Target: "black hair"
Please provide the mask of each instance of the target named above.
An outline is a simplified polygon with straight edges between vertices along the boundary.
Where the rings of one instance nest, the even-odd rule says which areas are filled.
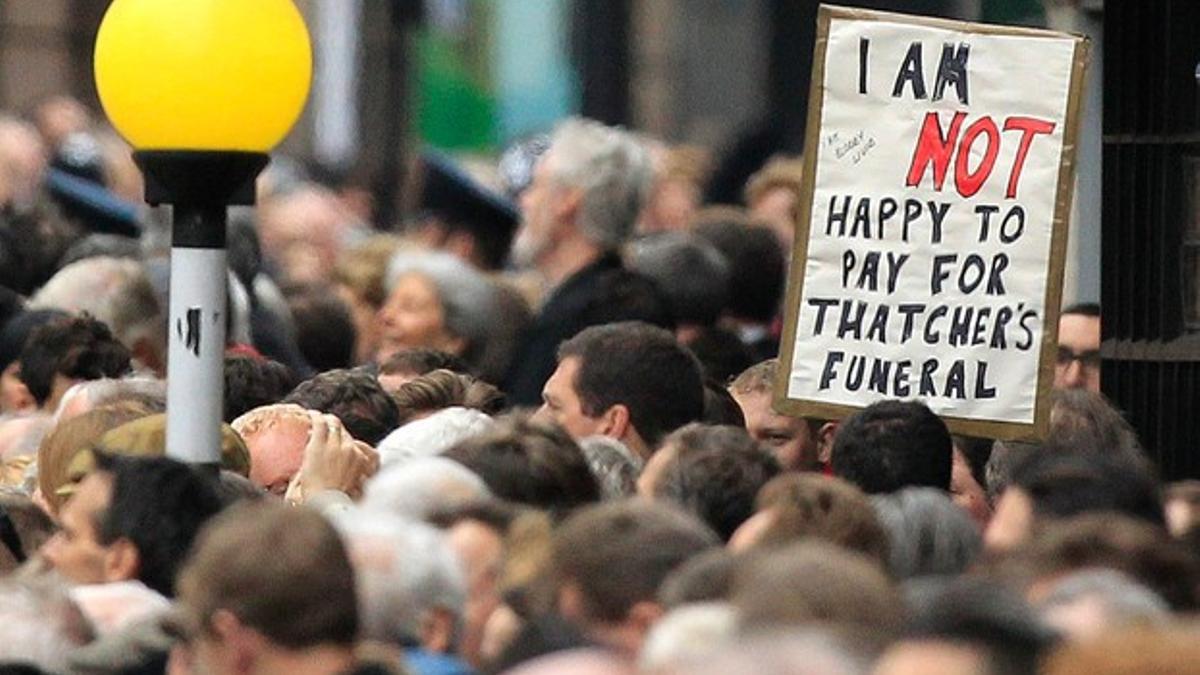
[[[1119,455],[1107,455],[1100,453],[1076,453],[1043,452],[1030,454],[1014,467],[1009,487],[1018,487],[1031,499],[1035,515],[1040,517],[1063,518],[1091,512],[1117,512],[1160,526],[1165,522],[1157,481],[1144,465]]]
[[[298,384],[295,374],[285,365],[276,361],[242,354],[225,355],[224,366],[224,422],[230,423],[239,416],[257,407],[277,403]]]
[[[137,550],[139,561],[137,578],[150,588],[168,597],[174,596],[175,577],[202,526],[223,507],[211,481],[197,473],[186,464],[162,457],[128,457],[96,452],[96,470],[112,475],[112,493],[108,508],[97,517],[98,538],[105,546],[123,538],[129,540]]]
[[[869,494],[893,492],[907,486],[924,486],[949,490],[952,469],[952,441],[945,423],[924,404],[916,401],[885,400],[873,404],[855,413],[842,422],[834,438],[831,460],[833,473],[855,484]]]
[[[994,444],[992,439],[960,435],[954,435],[953,440],[954,444],[961,452],[975,481],[982,487],[986,487],[987,483],[986,472],[986,467],[991,455]]]
[[[584,312],[583,321],[584,325],[598,325],[621,321],[638,321],[673,330],[677,324],[670,305],[659,286],[651,279],[643,275],[623,269],[607,270],[598,276],[595,283],[595,293]]]
[[[740,406],[730,392],[718,381],[710,377],[705,381],[704,402],[704,410],[701,421],[707,424],[745,428],[746,424],[744,414]]]
[[[708,241],[694,234],[673,232],[649,236],[635,242],[630,248],[628,259],[631,268],[653,280],[659,287],[668,302],[677,323],[711,326],[720,318],[728,302],[730,279],[729,266],[723,255]]]
[[[284,398],[282,402],[297,404],[307,409],[335,415],[354,438],[374,446],[399,425],[399,410],[395,401],[383,388],[377,379],[365,370],[355,369],[338,369],[321,373],[303,382]]]
[[[1066,315],[1070,314],[1079,315],[1090,317],[1100,317],[1101,313],[1101,306],[1097,303],[1085,302],[1072,304],[1062,309],[1060,315]]]
[[[584,414],[595,417],[616,404],[624,404],[629,410],[631,424],[648,446],[656,446],[663,436],[689,422],[700,419],[704,410],[704,388],[701,368],[693,355],[685,348],[679,345],[668,331],[640,322],[620,322],[588,328],[560,345],[558,359],[579,358],[580,364],[574,384],[575,391],[581,401]]]
[[[906,628],[906,637],[916,640],[938,640],[967,645],[981,650],[987,663],[987,672],[996,675],[1013,675],[1038,671],[1039,658],[1058,642],[1056,633],[1042,622],[1022,598],[1011,590],[992,581],[979,578],[961,577],[948,582],[940,579],[932,579],[912,584],[907,594],[913,609]]]
[[[130,351],[113,336],[108,326],[86,314],[53,320],[33,330],[21,352],[20,361],[20,377],[39,406],[44,405],[51,395],[55,376],[60,375],[71,379],[88,380],[119,377],[130,372]]]
[[[765,226],[727,221],[715,221],[701,224],[695,230],[697,234],[711,242],[725,256],[730,266],[730,279],[728,311],[733,317],[761,322],[771,321],[778,312],[786,279],[786,263],[784,253],[774,233]]]
[[[714,326],[704,329],[685,343],[701,363],[707,376],[724,383],[730,381],[755,363],[754,352],[734,332],[721,327]]]
[[[293,317],[296,330],[296,343],[304,359],[317,371],[351,367],[354,362],[357,332],[351,312],[344,301],[327,288],[307,287],[287,295],[287,303]]]

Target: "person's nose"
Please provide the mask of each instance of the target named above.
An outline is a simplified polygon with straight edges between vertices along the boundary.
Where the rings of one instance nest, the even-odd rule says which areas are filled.
[[[1066,388],[1083,388],[1086,384],[1086,368],[1081,360],[1075,359],[1067,364],[1063,379]]]

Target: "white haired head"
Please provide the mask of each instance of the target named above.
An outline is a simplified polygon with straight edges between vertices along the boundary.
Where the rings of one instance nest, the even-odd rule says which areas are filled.
[[[366,482],[362,506],[366,510],[385,512],[404,517],[422,520],[435,512],[462,503],[484,499],[490,496],[490,492],[483,480],[460,463],[441,457],[421,457],[385,469]]]
[[[21,663],[37,666],[42,672],[71,672],[69,654],[92,638],[91,632],[83,615],[62,589],[47,582],[21,582],[9,579],[0,583],[0,663],[12,664]]]
[[[364,638],[392,644],[410,645],[423,639],[424,628],[428,621],[441,619],[449,628],[448,634],[451,638],[462,618],[467,594],[463,572],[459,562],[442,533],[429,525],[384,513],[350,511],[334,517],[334,523],[343,537],[355,573]]]
[[[166,347],[166,316],[150,281],[141,263],[131,259],[100,256],[83,259],[64,266],[30,300],[30,309],[57,309],[72,313],[87,312],[110,327],[114,337],[144,361],[151,358],[161,359]]]
[[[582,201],[578,224],[584,235],[597,244],[607,248],[617,248],[628,238],[647,199],[653,182],[653,166],[648,151],[634,135],[622,129],[608,126],[592,120],[573,118],[562,123],[555,129],[546,159],[550,174],[557,184],[582,190]]]
[[[727,603],[696,603],[683,605],[669,612],[650,630],[639,656],[640,666],[644,672],[659,672],[673,665],[680,665],[731,643],[736,633],[738,621],[735,610]]]
[[[495,423],[488,415],[476,410],[456,406],[440,410],[427,417],[413,421],[394,430],[377,445],[382,467],[401,464],[418,457],[429,457],[439,455],[460,441],[491,430]]]
[[[402,277],[414,274],[423,277],[433,285],[442,304],[446,329],[455,336],[466,341],[467,345],[463,358],[469,361],[484,348],[489,333],[499,318],[495,315],[498,301],[496,288],[482,273],[456,256],[445,252],[420,250],[401,250],[394,254],[387,267],[386,287],[390,293]]]

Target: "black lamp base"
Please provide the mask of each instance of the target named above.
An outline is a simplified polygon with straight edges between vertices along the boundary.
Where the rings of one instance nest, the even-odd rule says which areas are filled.
[[[229,151],[154,150],[133,152],[133,159],[145,175],[145,200],[154,207],[161,204],[221,206],[232,205],[253,205],[255,201],[255,178],[269,163],[269,155],[264,153]]]

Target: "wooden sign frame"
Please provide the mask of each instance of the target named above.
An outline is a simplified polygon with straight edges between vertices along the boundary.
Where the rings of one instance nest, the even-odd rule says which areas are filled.
[[[1090,54],[1090,44],[1086,38],[1046,30],[980,24],[826,5],[821,5],[819,10],[806,125],[804,168],[799,218],[787,288],[779,367],[774,388],[774,408],[784,414],[830,420],[842,419],[862,407],[809,399],[788,398],[788,386],[793,368],[810,233],[820,142],[822,114],[825,96],[826,59],[831,21],[835,19],[896,23],[944,29],[972,34],[1070,39],[1075,41],[1066,109],[1064,115],[1063,141],[1055,199],[1044,305],[1042,338],[1038,353],[1039,365],[1034,420],[1032,424],[941,415],[953,433],[1005,440],[1044,440],[1049,428],[1050,393],[1054,377],[1068,227],[1074,190],[1075,162],[1083,90]]]

